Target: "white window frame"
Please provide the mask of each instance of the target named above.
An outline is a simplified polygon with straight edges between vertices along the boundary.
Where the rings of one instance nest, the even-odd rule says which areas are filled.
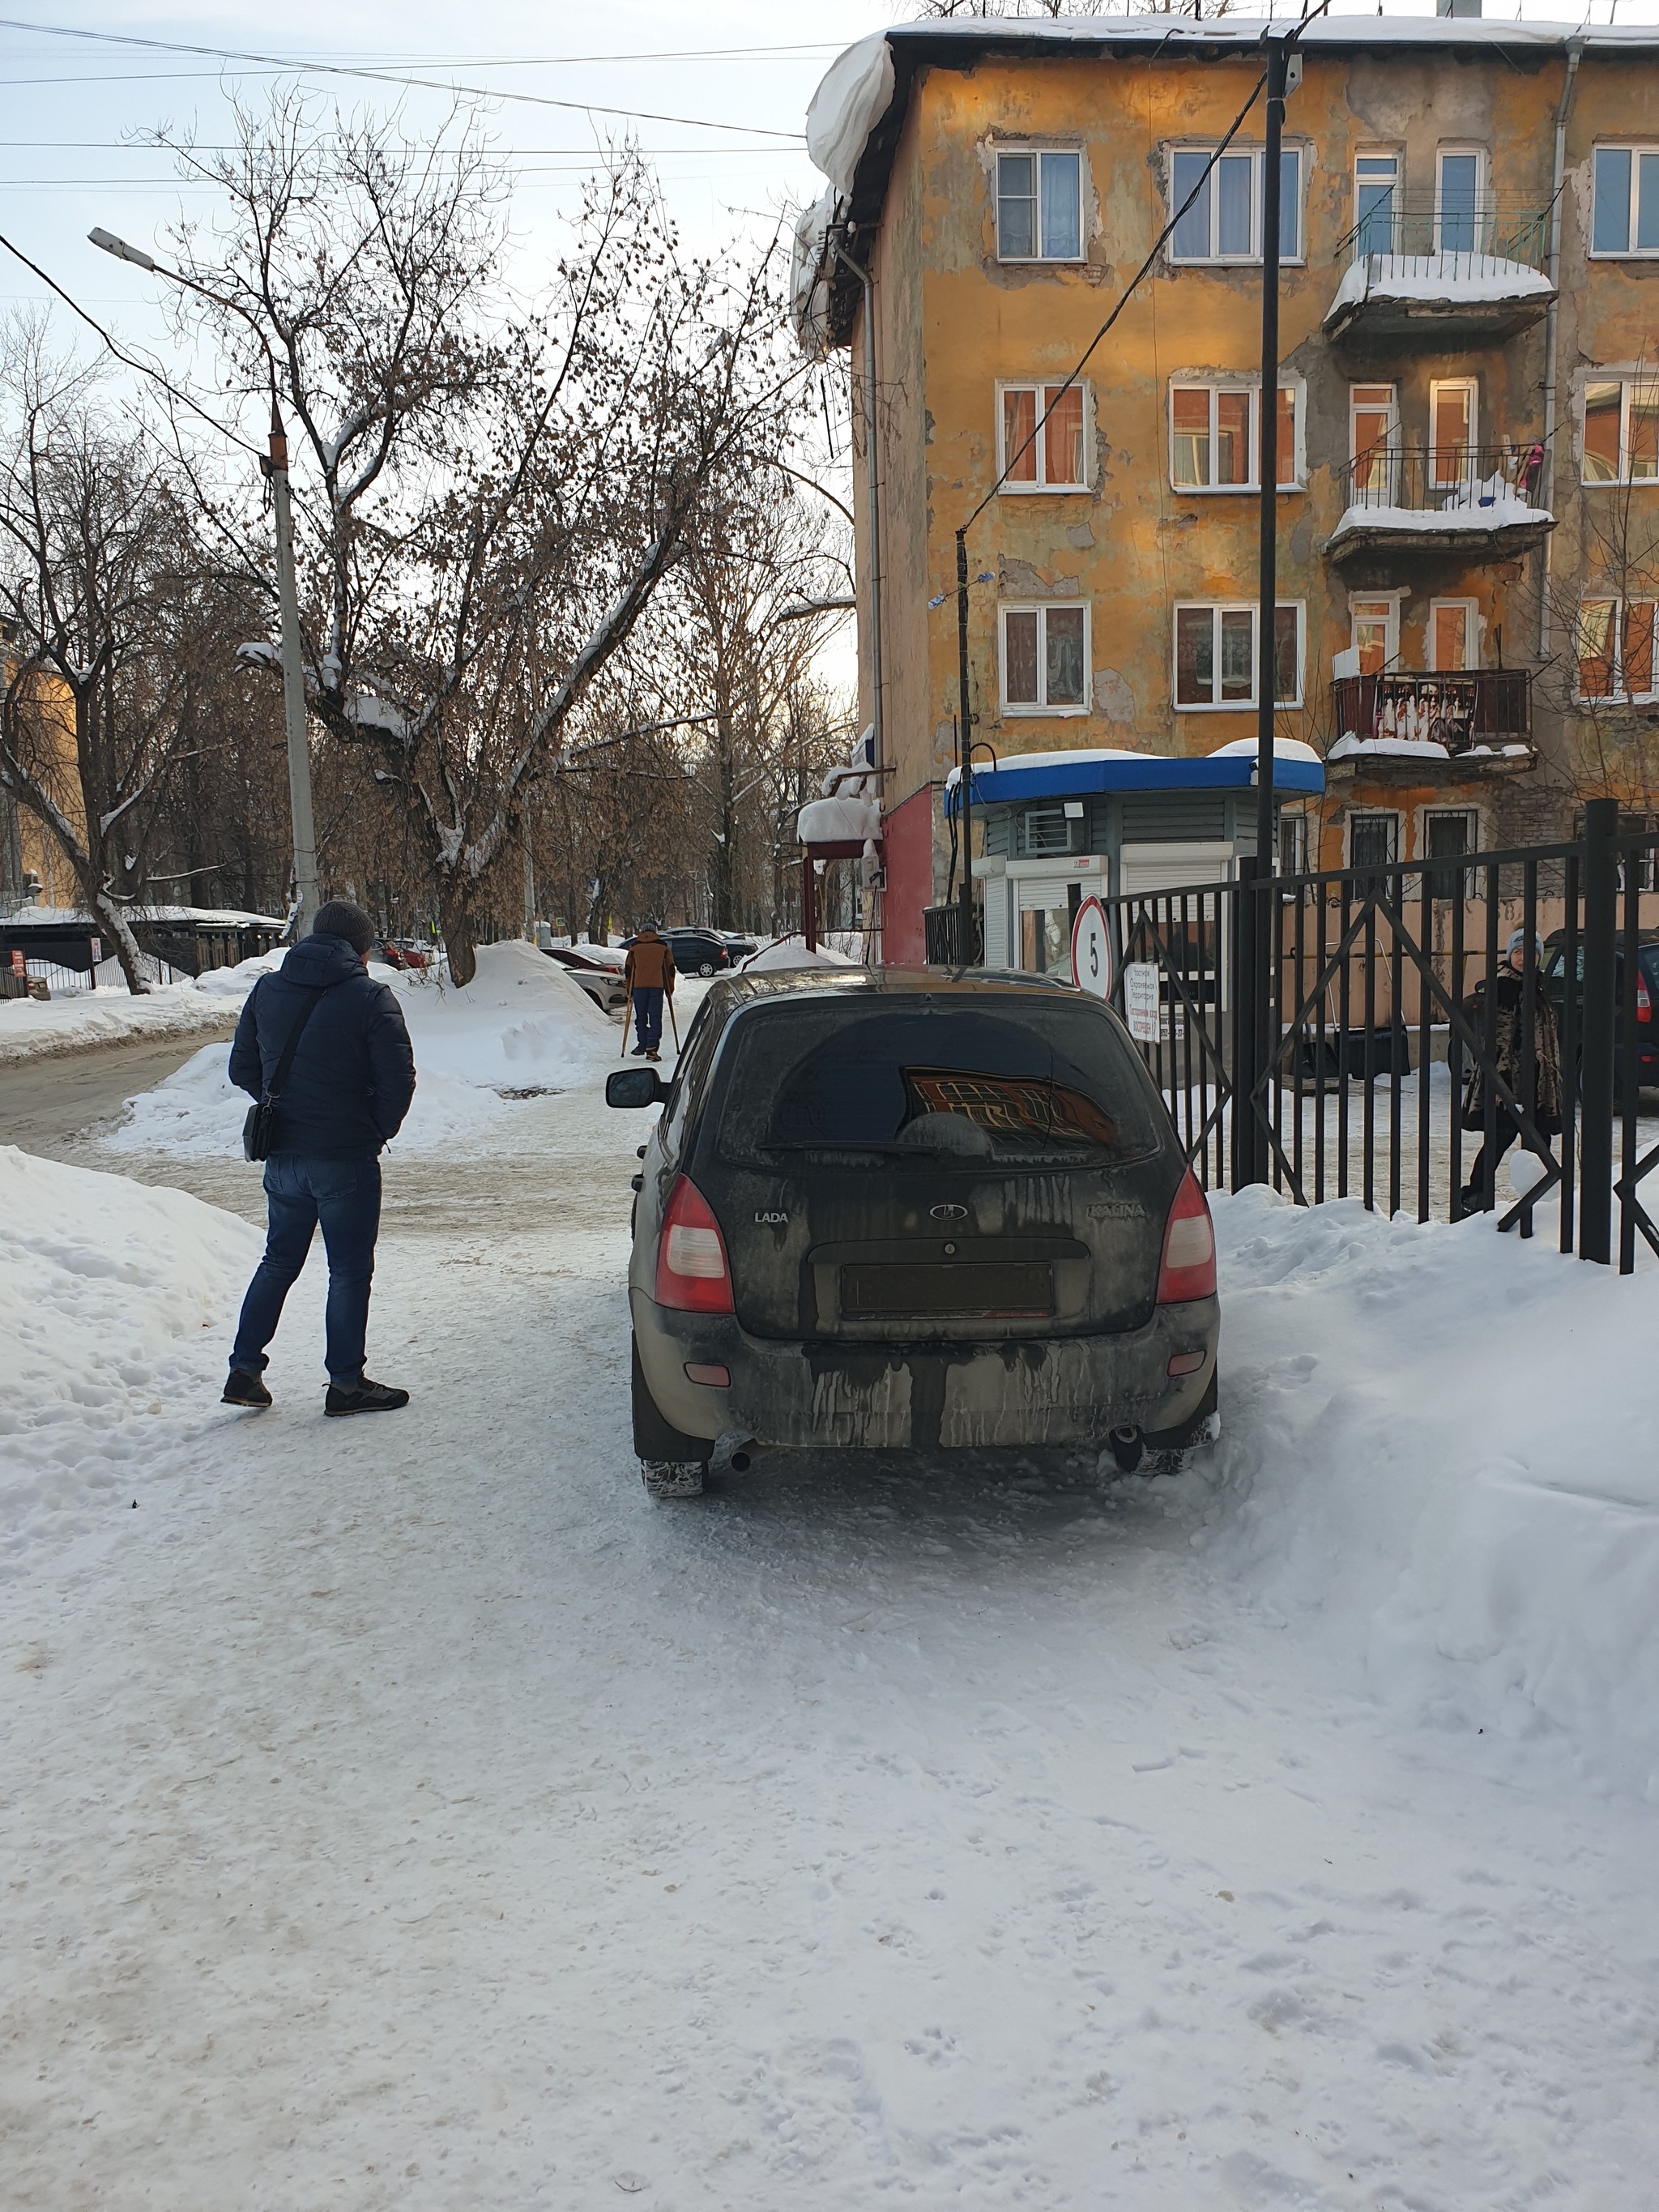
[[[997,261],[1014,265],[1077,266],[1086,260],[1088,240],[1085,218],[1087,204],[1087,157],[1083,146],[1056,143],[1001,144],[994,149],[992,185]],[[1078,250],[1074,254],[1049,254],[1042,252],[1042,166],[1046,156],[1063,156],[1076,161],[1078,169]],[[1003,251],[1001,217],[1001,161],[1006,158],[1030,158],[1034,163],[1034,239],[1037,250],[1030,254],[1012,254]]]
[[[1389,590],[1353,592],[1349,594],[1350,633],[1349,646],[1351,650],[1358,651],[1358,632],[1360,604],[1369,606],[1384,603],[1387,607],[1385,637],[1385,673],[1395,667],[1399,662],[1401,606],[1405,594],[1403,587]]]
[[[1388,243],[1378,251],[1392,252],[1399,230],[1401,210],[1400,195],[1404,176],[1404,149],[1380,148],[1358,149],[1354,155],[1352,169],[1352,234],[1358,246],[1361,227],[1376,216],[1374,210],[1370,218],[1360,211],[1359,201],[1362,186],[1377,185],[1383,180],[1374,178],[1361,179],[1358,165],[1364,161],[1393,162],[1394,174],[1389,190],[1392,196],[1387,224]]]
[[[1490,158],[1487,148],[1476,143],[1450,143],[1436,149],[1434,238],[1436,254],[1448,252],[1486,252],[1490,226]],[[1477,162],[1474,208],[1469,217],[1474,228],[1470,246],[1448,246],[1443,243],[1443,227],[1447,213],[1444,197],[1444,164],[1448,159],[1472,158]],[[1462,219],[1463,211],[1458,210],[1455,219]]]
[[[1073,599],[1042,600],[1023,599],[999,604],[997,633],[1000,711],[1004,717],[1075,718],[1091,714],[1092,693],[1091,611],[1089,601]],[[1083,614],[1083,698],[1080,703],[1048,704],[1042,695],[1036,702],[1011,702],[1007,695],[1006,618],[1012,614],[1036,613],[1038,617],[1036,663],[1039,694],[1046,694],[1047,663],[1046,638],[1047,616],[1053,608],[1073,611],[1080,607]]]
[[[1580,483],[1592,489],[1610,489],[1619,486],[1659,486],[1659,474],[1636,477],[1630,474],[1631,452],[1630,419],[1632,392],[1642,388],[1652,392],[1659,400],[1659,366],[1651,374],[1641,375],[1621,371],[1585,375],[1577,412],[1580,453]],[[1587,417],[1589,392],[1591,386],[1617,385],[1620,390],[1618,474],[1612,479],[1588,477]]]
[[[1430,673],[1466,672],[1479,666],[1478,658],[1466,658],[1459,670],[1440,670],[1436,664],[1436,617],[1440,611],[1455,609],[1464,612],[1466,655],[1478,655],[1480,646],[1480,623],[1479,600],[1469,597],[1449,596],[1430,600],[1425,637],[1425,665]]]
[[[1255,712],[1257,707],[1260,672],[1259,601],[1176,601],[1171,611],[1170,696],[1173,710],[1178,714],[1212,714]],[[1251,690],[1248,699],[1205,702],[1181,702],[1178,697],[1179,617],[1197,609],[1211,612],[1212,667],[1218,672],[1220,665],[1221,617],[1246,611],[1251,617]],[[1274,702],[1275,711],[1293,711],[1302,709],[1305,700],[1306,602],[1282,599],[1276,603],[1279,610],[1294,609],[1297,619],[1294,696]]]
[[[1612,627],[1614,688],[1606,694],[1587,694],[1579,690],[1581,660],[1577,622],[1573,639],[1573,695],[1575,702],[1590,708],[1650,702],[1659,698],[1659,591],[1626,594],[1591,591],[1581,595],[1579,611],[1590,605],[1608,605],[1613,610]],[[1629,600],[1654,606],[1655,638],[1650,690],[1632,694],[1624,687],[1625,609]]]
[[[1250,244],[1248,252],[1224,254],[1215,250],[1219,217],[1218,167],[1209,173],[1210,204],[1209,236],[1212,251],[1201,255],[1177,252],[1175,234],[1172,231],[1167,249],[1170,264],[1178,267],[1235,267],[1261,264],[1265,148],[1234,144],[1222,159],[1247,155],[1251,162],[1249,230]],[[1304,143],[1285,143],[1282,154],[1297,158],[1297,179],[1294,198],[1294,252],[1280,252],[1281,265],[1304,265],[1306,258],[1306,201],[1311,148]],[[1177,191],[1175,181],[1176,155],[1197,155],[1207,159],[1218,152],[1217,142],[1183,141],[1171,144],[1168,150],[1169,216],[1176,216],[1187,195]]]
[[[1428,450],[1431,456],[1445,451],[1435,443],[1437,417],[1440,394],[1449,392],[1468,392],[1469,434],[1466,445],[1471,458],[1480,448],[1480,393],[1477,378],[1462,375],[1431,380],[1429,386]],[[1430,460],[1430,490],[1454,490],[1470,480],[1470,472],[1480,465],[1472,457],[1459,477],[1447,477],[1433,473],[1443,465],[1437,459]]]
[[[1659,257],[1659,245],[1637,246],[1642,157],[1659,160],[1659,139],[1645,142],[1619,140],[1597,143],[1591,150],[1591,205],[1589,231],[1589,258],[1606,259],[1652,259]],[[1631,159],[1629,195],[1626,210],[1626,245],[1621,248],[1598,248],[1595,246],[1598,157],[1604,153],[1629,153]]]
[[[1245,374],[1235,376],[1206,376],[1174,375],[1170,380],[1166,406],[1166,427],[1169,441],[1169,475],[1171,489],[1181,494],[1206,496],[1260,494],[1261,378]],[[1242,392],[1249,394],[1249,475],[1246,482],[1197,485],[1177,483],[1174,474],[1176,434],[1174,417],[1176,391],[1206,391],[1210,396],[1210,446],[1212,472],[1217,449],[1215,395],[1224,392]],[[1305,489],[1305,384],[1300,378],[1280,381],[1278,390],[1292,400],[1292,478],[1277,481],[1275,489],[1283,495]],[[1277,411],[1275,408],[1274,442],[1277,446]]]
[[[1079,380],[1076,387],[1082,394],[1082,437],[1084,477],[1082,481],[1050,483],[1045,477],[1047,439],[1040,432],[1034,443],[1037,473],[1035,482],[999,482],[999,495],[1026,496],[1035,494],[1069,495],[1091,492],[1089,457],[1093,424],[1091,391],[1086,380]],[[1011,379],[998,382],[995,388],[995,427],[997,476],[1000,480],[1012,457],[1006,450],[1005,395],[1014,391],[1036,394],[1036,419],[1041,423],[1044,410],[1043,392],[1057,389],[1060,380]]]
[[[1361,458],[1357,438],[1357,419],[1359,412],[1373,413],[1381,411],[1373,403],[1361,403],[1355,395],[1363,391],[1376,392],[1385,390],[1390,394],[1387,404],[1388,424],[1382,442],[1386,453],[1398,449],[1401,436],[1398,383],[1383,380],[1349,383],[1349,407],[1348,459],[1351,471]]]
[[[1319,817],[1304,807],[1286,807],[1279,811],[1278,820],[1278,872],[1295,876],[1317,872],[1316,842],[1313,829]],[[1299,845],[1300,852],[1288,853],[1287,846]]]

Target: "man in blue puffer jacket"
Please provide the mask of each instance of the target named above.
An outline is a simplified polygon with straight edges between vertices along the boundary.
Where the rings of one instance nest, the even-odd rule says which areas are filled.
[[[369,1381],[364,1375],[366,1330],[381,1196],[380,1149],[396,1134],[412,1102],[416,1074],[410,1038],[394,994],[365,972],[376,933],[367,915],[347,901],[330,901],[319,908],[310,935],[289,952],[279,972],[261,978],[245,1004],[228,1060],[231,1081],[258,1099],[273,1079],[294,1026],[308,1004],[313,1006],[276,1103],[264,1180],[268,1202],[268,1245],[244,1301],[222,1401],[234,1406],[262,1409],[273,1402],[262,1377],[285,1297],[304,1265],[315,1228],[320,1224],[330,1269],[326,1314],[327,1415],[400,1409],[410,1394]]]

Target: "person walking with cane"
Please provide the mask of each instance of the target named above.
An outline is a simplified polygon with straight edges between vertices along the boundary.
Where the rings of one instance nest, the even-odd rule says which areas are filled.
[[[677,974],[672,950],[649,923],[639,931],[629,948],[624,969],[624,980],[629,996],[637,1038],[633,1055],[659,1060],[665,996],[672,1000]]]

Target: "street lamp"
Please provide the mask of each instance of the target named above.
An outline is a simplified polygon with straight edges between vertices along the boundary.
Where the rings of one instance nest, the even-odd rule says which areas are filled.
[[[269,455],[260,459],[261,471],[271,485],[276,519],[280,622],[280,656],[283,678],[295,884],[299,901],[295,938],[307,934],[319,902],[303,672],[294,556],[287,441],[276,398],[275,368],[263,333],[240,309],[106,230],[95,227],[88,234],[90,242],[112,257],[167,278],[248,319],[264,351],[271,373],[272,392]]]

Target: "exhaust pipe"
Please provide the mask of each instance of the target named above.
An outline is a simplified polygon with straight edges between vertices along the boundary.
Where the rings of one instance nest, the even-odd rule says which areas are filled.
[[[1133,1474],[1139,1466],[1144,1454],[1144,1441],[1141,1430],[1136,1425],[1119,1425],[1109,1432],[1109,1445],[1120,1473]]]
[[[723,1432],[714,1443],[708,1463],[709,1473],[717,1474],[728,1471],[743,1474],[750,1468],[757,1441],[740,1431]]]

